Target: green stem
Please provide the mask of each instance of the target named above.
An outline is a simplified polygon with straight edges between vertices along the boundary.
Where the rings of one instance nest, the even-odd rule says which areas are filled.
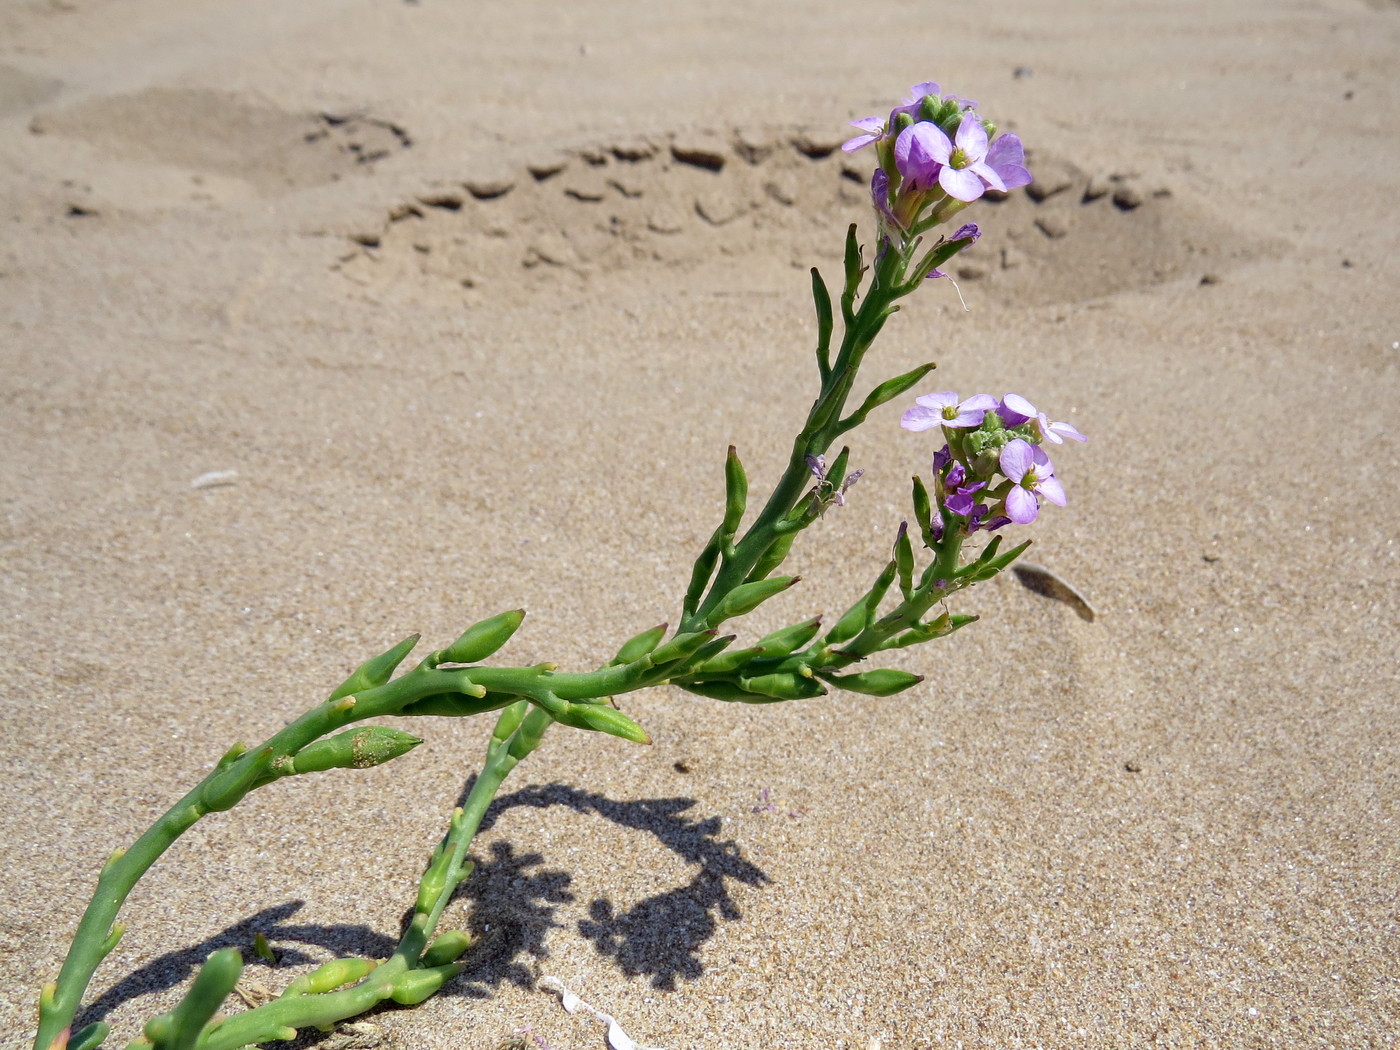
[[[682,619],[678,634],[710,628],[710,618],[728,593],[747,580],[753,568],[781,535],[779,524],[788,517],[812,479],[806,456],[824,455],[843,430],[841,417],[865,355],[893,309],[894,301],[913,290],[903,283],[912,249],[890,246],[877,259],[866,295],[859,308],[846,320],[842,343],[819,394],[794,442],[786,469],[760,513],[718,571],[705,598],[694,613]]]

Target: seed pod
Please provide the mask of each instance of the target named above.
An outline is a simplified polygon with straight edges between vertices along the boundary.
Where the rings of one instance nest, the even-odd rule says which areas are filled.
[[[635,635],[625,642],[611,662],[610,666],[628,664],[640,659],[654,650],[664,636],[669,625],[664,623]]]
[[[450,646],[435,654],[435,662],[458,663],[476,663],[492,655],[506,643],[519,627],[525,615],[525,610],[519,609],[504,612],[472,625]]]
[[[438,936],[425,951],[421,959],[421,965],[425,967],[435,967],[453,963],[473,945],[473,938],[463,930],[450,930]]]
[[[848,675],[824,675],[825,680],[840,688],[867,695],[883,697],[895,694],[924,680],[922,676],[894,669],[877,669]]]
[[[718,623],[734,617],[747,614],[773,596],[789,588],[799,581],[801,577],[791,576],[781,576],[739,585],[723,598],[716,609],[709,618],[711,623]]]
[[[385,763],[406,753],[421,743],[421,739],[400,730],[381,726],[372,726],[352,729],[313,743],[292,755],[277,759],[272,766],[277,775],[288,775],[322,771],[334,768],[367,768]]]
[[[334,701],[348,696],[354,693],[385,684],[403,660],[417,644],[421,635],[414,634],[380,655],[362,664],[328,697],[328,701]]]

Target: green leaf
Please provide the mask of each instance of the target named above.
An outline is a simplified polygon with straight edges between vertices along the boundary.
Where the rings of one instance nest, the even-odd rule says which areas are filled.
[[[562,724],[577,728],[601,732],[642,744],[650,744],[651,740],[643,728],[622,712],[606,704],[569,703],[562,713],[550,712],[553,717]]]
[[[354,728],[311,744],[292,755],[279,757],[272,763],[272,772],[281,776],[323,771],[335,768],[367,768],[385,763],[406,753],[423,741],[419,738],[397,729],[381,726]]]
[[[908,523],[904,520],[899,528],[894,547],[894,556],[901,593],[906,601],[913,598],[913,578],[914,558],[912,544],[908,535]]]
[[[362,664],[328,697],[328,701],[334,701],[367,689],[377,687],[386,683],[403,660],[416,645],[420,638],[419,634],[413,634],[382,654]]]
[[[651,654],[654,666],[662,666],[675,661],[687,659],[717,637],[717,630],[709,630],[680,634],[658,648]]]
[[[869,393],[859,408],[842,422],[842,430],[848,430],[863,423],[874,409],[905,393],[937,366],[933,363],[925,363],[908,372],[881,383]]]
[[[764,579],[783,564],[796,538],[798,530],[793,530],[776,538],[759,558],[748,575],[746,583]]]
[[[844,322],[848,327],[853,323],[855,315],[854,304],[860,282],[865,270],[861,262],[861,246],[857,237],[857,226],[853,222],[848,228],[844,256],[844,284],[841,304]]]
[[[480,697],[454,692],[447,692],[429,695],[404,706],[396,713],[405,716],[468,717],[501,709],[515,702],[517,694],[487,691]]]
[[[77,1031],[68,1041],[66,1050],[96,1050],[106,1039],[110,1033],[110,1025],[99,1021],[88,1025]]]
[[[728,450],[725,467],[726,487],[726,507],[722,527],[724,535],[731,540],[741,523],[746,504],[748,487],[747,477],[735,447],[731,445]]]
[[[434,655],[437,662],[470,664],[478,662],[492,655],[503,646],[518,629],[526,614],[522,608],[501,613],[472,625],[450,646]]]
[[[784,672],[757,676],[752,678],[739,677],[738,683],[745,691],[784,700],[807,699],[825,695],[827,691],[820,681],[813,678],[789,672]]]
[[[842,689],[868,695],[882,697],[893,695],[923,681],[923,676],[893,669],[877,669],[848,675],[825,674],[821,676],[828,682]]]
[[[624,643],[608,666],[617,666],[631,663],[652,652],[664,637],[669,625],[664,623],[633,636]]]
[[[683,610],[686,617],[690,616],[698,609],[701,598],[714,572],[715,567],[720,557],[721,529],[717,530],[695,561],[687,591],[683,604]]]
[[[811,271],[813,299],[815,304],[818,330],[818,337],[816,353],[821,381],[825,382],[830,373],[830,343],[834,325],[832,301],[828,289],[817,268],[813,267]]]
[[[815,637],[820,630],[822,619],[818,616],[770,633],[759,640],[757,647],[761,655],[767,657],[784,656],[806,647]]]
[[[739,585],[725,596],[708,619],[710,623],[717,624],[731,618],[747,614],[775,595],[789,588],[799,581],[801,577],[791,576],[780,576]]]
[[[696,695],[726,702],[761,704],[782,702],[777,698],[748,692],[731,682],[723,680],[681,684],[681,688]]]
[[[932,548],[935,543],[932,518],[932,509],[928,491],[920,477],[913,476],[912,499],[916,522],[925,547]]]
[[[456,930],[449,930],[435,938],[421,957],[420,966],[431,968],[455,963],[474,943],[473,938],[466,931]]]

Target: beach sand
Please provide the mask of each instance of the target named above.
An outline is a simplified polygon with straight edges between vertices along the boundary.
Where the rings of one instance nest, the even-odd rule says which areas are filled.
[[[870,225],[866,154],[833,153],[851,119],[886,110],[911,83],[935,78],[1023,137],[1039,191],[969,211],[987,231],[947,282],[932,282],[885,327],[869,378],[940,363],[920,390],[1017,391],[1091,436],[1056,457],[1070,500],[1035,523],[1030,555],[1090,599],[1094,620],[1006,575],[956,599],[980,624],[892,661],[928,679],[895,699],[849,695],[763,707],[718,704],[667,687],[621,698],[652,747],[560,728],[512,777],[473,852],[480,867],[445,920],[482,935],[465,974],[423,1006],[372,1013],[362,1045],[491,1050],[516,1035],[556,1050],[605,1046],[603,1025],[539,984],[553,975],[647,1046],[926,1050],[933,1047],[1390,1047],[1400,1032],[1400,709],[1396,664],[1400,442],[1383,418],[1399,397],[1400,4],[1378,0],[860,4],[269,0],[46,0],[0,10],[0,529],[0,842],[0,1046],[27,1046],[38,985],[55,975],[104,857],[139,834],[235,740],[259,741],[320,699],[358,663],[414,631],[438,648],[473,620],[522,605],[530,614],[500,660],[597,667],[628,634],[676,617],[691,563],[722,510],[724,448],[738,446],[756,493],[774,481],[814,389],[809,266],[835,279],[846,224]],[[313,960],[389,951],[424,861],[485,747],[490,719],[401,721],[427,742],[389,767],[285,781],[194,827],[143,880],[123,913],[128,932],[88,992],[120,1043],[173,1002],[204,955],[266,933],[283,962],[247,977],[276,990]],[[898,428],[899,402],[875,412],[852,449],[865,478],[797,547],[801,584],[753,616],[746,633],[845,608],[879,570],[933,442]]]

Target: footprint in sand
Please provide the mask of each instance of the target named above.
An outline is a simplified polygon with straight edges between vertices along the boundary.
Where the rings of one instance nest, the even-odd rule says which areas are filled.
[[[694,267],[719,258],[761,253],[788,258],[802,268],[830,255],[835,231],[868,215],[868,156],[841,154],[838,141],[801,135],[762,139],[740,133],[729,137],[707,134],[597,147],[529,165],[523,171],[431,188],[389,210],[381,224],[358,233],[337,267],[360,285],[438,292],[486,287],[498,282],[552,289],[640,266]],[[1122,172],[1094,176],[1051,156],[1030,157],[1038,181],[979,208],[977,219],[989,236],[959,256],[953,273],[959,281],[980,281],[996,297],[1033,305],[1093,298],[1182,279],[1212,284],[1233,267],[1281,248],[1235,231],[1174,190]]]

